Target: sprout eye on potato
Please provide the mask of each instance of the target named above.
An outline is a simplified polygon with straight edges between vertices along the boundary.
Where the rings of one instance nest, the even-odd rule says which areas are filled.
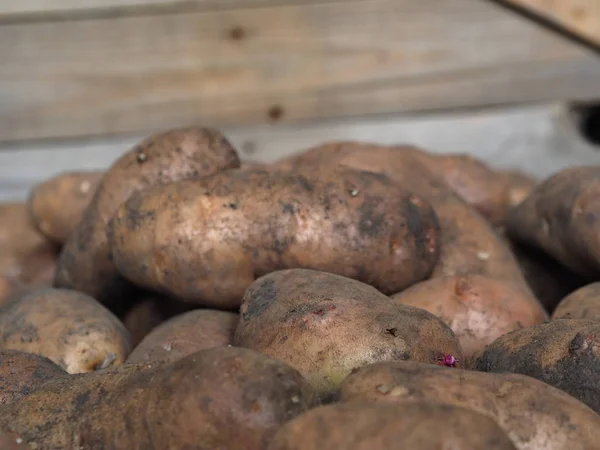
[[[138,285],[170,295],[179,299],[209,307],[224,309],[238,308],[245,289],[259,276],[281,269],[300,267],[330,272],[363,281],[386,293],[394,293],[428,277],[437,261],[439,250],[439,226],[435,212],[427,201],[390,181],[385,175],[348,169],[333,172],[321,177],[257,169],[225,171],[199,180],[190,180],[158,186],[132,195],[118,210],[109,225],[109,237],[115,263],[123,276]]]
[[[345,377],[354,369],[374,362],[390,360],[414,360],[432,363],[443,363],[446,357],[451,356],[450,363],[459,366],[463,358],[462,350],[453,332],[438,318],[424,310],[396,303],[372,287],[354,280],[328,273],[302,269],[291,269],[272,273],[259,279],[248,288],[242,302],[240,318],[234,337],[234,344],[256,350],[283,361],[300,371],[318,391],[323,398],[331,398]]]

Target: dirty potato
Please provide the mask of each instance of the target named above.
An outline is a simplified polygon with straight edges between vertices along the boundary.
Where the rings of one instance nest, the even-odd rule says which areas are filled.
[[[552,320],[565,318],[570,319],[592,319],[596,320],[600,319],[600,282],[596,282],[587,285],[573,292],[562,300],[555,309],[552,315]]]

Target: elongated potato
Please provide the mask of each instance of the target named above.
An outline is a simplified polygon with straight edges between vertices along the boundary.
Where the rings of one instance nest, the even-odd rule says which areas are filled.
[[[297,172],[317,173],[323,171],[327,173],[338,167],[346,167],[386,174],[391,179],[428,201],[434,208],[442,230],[440,256],[431,277],[479,274],[519,284],[525,289],[529,288],[511,251],[482,216],[470,207],[453,192],[444,181],[427,169],[414,155],[417,149],[413,147],[389,147],[357,142],[332,142],[308,150],[295,157],[292,170],[288,161],[281,166]]]
[[[259,279],[249,287],[244,296],[240,318],[234,337],[234,345],[251,348],[283,361],[300,371],[325,399],[335,392],[344,378],[354,369],[377,361],[394,360],[414,360],[433,363],[460,365],[463,358],[462,349],[451,329],[435,316],[424,310],[396,303],[372,287],[360,282],[333,274],[303,269],[290,269],[272,273]]]
[[[455,333],[467,358],[471,358],[497,338],[509,332],[541,323],[549,318],[541,304],[519,286],[480,275],[469,275],[458,277],[439,277],[419,283],[391,297],[399,303],[424,309],[434,314],[445,322]]]
[[[65,371],[57,365],[48,359],[42,356],[16,350],[0,349],[0,405],[13,402],[21,399],[42,386],[50,380],[64,376]]]
[[[600,413],[600,321],[593,320],[562,319],[509,333],[499,338],[487,347],[476,362],[475,369],[487,372],[509,372],[523,374],[542,381],[566,392]]]
[[[507,220],[507,230],[509,235],[516,240],[535,245],[575,272],[582,275],[597,276],[600,272],[600,235],[598,231],[600,210],[600,165],[589,167],[572,167],[564,169],[540,183],[523,202],[511,210]]]
[[[596,320],[600,319],[600,282],[596,282],[587,285],[577,290],[564,298],[557,306],[552,315],[552,320],[565,318],[570,319],[592,319]]]
[[[473,450],[516,450],[515,446],[502,430],[492,419],[467,409],[454,406],[421,402],[408,405],[362,403],[339,404],[329,405],[316,408],[281,426],[267,450],[305,450],[328,449],[361,450],[438,450],[442,449]]]
[[[102,171],[78,171],[61,173],[35,186],[30,193],[28,201],[28,211],[32,222],[39,232],[55,243],[63,245],[81,220],[84,212],[94,195],[103,173]]]
[[[164,362],[172,362],[190,354],[206,349],[232,344],[233,336],[238,319],[238,315],[231,312],[205,309],[190,311],[176,316],[158,326],[143,339],[134,349],[127,359],[127,363]]]
[[[156,187],[133,195],[117,212],[110,224],[109,234],[113,257],[120,272],[137,285],[209,307],[224,309],[238,308],[245,290],[258,276],[280,269],[301,267],[325,271],[357,279],[388,293],[394,293],[428,276],[437,260],[439,229],[437,219],[430,205],[420,197],[394,184],[384,175],[345,169],[319,178],[257,169],[227,171],[199,180],[189,180]]]
[[[59,260],[54,283],[56,287],[72,289],[88,294],[104,303],[118,302],[128,289],[119,276],[111,257],[106,231],[107,224],[116,209],[134,193],[154,185],[189,178],[197,178],[215,173],[220,170],[239,166],[239,160],[236,152],[227,140],[217,131],[204,128],[191,128],[174,130],[158,134],[143,141],[126,153],[114,163],[102,178],[95,194],[82,219],[63,247]]]
[[[26,443],[38,449],[92,449],[131,450],[155,449],[234,450],[265,450],[278,426],[318,404],[316,396],[298,372],[281,363],[249,350],[221,347],[200,352],[168,365],[126,365],[119,368],[87,374],[66,376],[50,381],[23,399],[0,407],[0,427],[19,434]]]
[[[113,314],[92,298],[79,292],[62,289],[46,288],[20,297],[0,309],[0,348],[19,350],[45,356],[71,373],[87,372],[123,363],[131,350],[129,336],[123,325]]]
[[[490,374],[454,369],[407,361],[397,361],[370,365],[355,371],[344,382],[340,391],[340,400],[344,402],[371,402],[401,404],[426,401],[453,405],[470,409],[494,419],[506,433],[519,450],[584,450],[597,448],[600,441],[600,416],[576,399],[551,386],[526,376],[514,374]]]

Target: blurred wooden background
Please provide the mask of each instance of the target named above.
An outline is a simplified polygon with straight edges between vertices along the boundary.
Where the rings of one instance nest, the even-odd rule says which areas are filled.
[[[22,198],[32,184],[60,170],[81,167],[104,167],[140,137],[160,129],[196,124],[224,127],[245,157],[269,160],[331,138],[353,138],[385,143],[412,142],[440,151],[466,151],[503,166],[524,165],[541,176],[569,163],[600,162],[600,152],[584,141],[568,123],[568,103],[600,100],[600,56],[590,46],[569,38],[497,2],[482,0],[75,0],[0,0],[0,198]],[[541,15],[591,43],[600,36],[599,0],[567,0],[580,9],[557,7],[562,1],[506,0],[517,7]]]

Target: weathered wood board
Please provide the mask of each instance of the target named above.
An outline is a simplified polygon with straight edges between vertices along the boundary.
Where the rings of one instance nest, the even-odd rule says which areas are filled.
[[[199,2],[174,2],[178,7],[165,13],[136,13],[136,4],[173,3],[127,0],[130,9],[111,16],[82,15],[45,21],[43,14],[30,21],[22,12],[11,16],[7,11],[8,3],[48,9],[54,2],[5,0],[0,33],[0,141],[111,135],[121,133],[143,133],[167,127],[199,123],[229,126],[395,112],[407,112],[542,101],[600,98],[600,57],[492,3],[480,0],[369,0],[269,2],[231,1],[219,9],[198,9]],[[80,4],[98,8],[100,1],[88,0]],[[79,2],[56,0],[65,7]]]

